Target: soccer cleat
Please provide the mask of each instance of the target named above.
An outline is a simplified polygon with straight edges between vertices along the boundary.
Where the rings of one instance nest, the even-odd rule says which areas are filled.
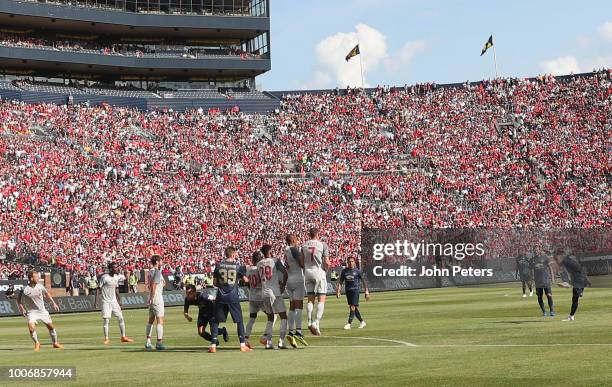
[[[548,313],[547,312],[543,312],[543,317],[547,317],[548,315]]]
[[[229,338],[228,331],[227,333],[227,328],[224,327],[222,333],[223,338],[224,342],[228,342]]]
[[[151,342],[147,342],[145,345],[145,349],[148,350],[152,350],[153,348]]]
[[[166,349],[166,347],[162,342],[158,342],[155,347],[157,351],[162,351]]]
[[[574,316],[570,316],[572,315],[569,316],[565,319],[561,321],[567,322],[574,321],[574,319],[575,321]]]
[[[310,330],[311,334],[316,335],[317,335],[317,331],[315,327],[315,323],[313,323],[308,325],[308,329]]]
[[[251,352],[252,350],[251,348],[246,345],[242,346],[241,344],[240,348],[240,352]],[[216,348],[215,351],[216,353]]]
[[[40,352],[41,344],[38,342],[36,342],[34,347],[34,351],[38,352],[39,350]]]
[[[261,344],[265,346],[267,343],[268,342],[266,337],[265,336],[261,336],[259,341],[260,343]]]
[[[319,327],[319,322],[315,322],[317,323],[313,323],[315,330],[316,333],[314,333],[318,336],[321,336],[320,325]]]
[[[528,296],[524,293],[522,296],[522,298],[526,298]]]
[[[367,325],[365,321],[365,320],[361,322],[359,326],[359,329],[362,329],[366,327]]]
[[[533,291],[530,291],[529,296],[532,297],[533,295]]]
[[[252,344],[248,341],[245,341],[245,346],[249,348],[249,349],[253,349],[254,348]]]
[[[554,311],[551,311],[550,313],[550,317],[554,317],[556,315]]]
[[[303,335],[301,332],[296,332],[294,336],[295,339],[300,343],[305,346],[308,346],[308,344]]]
[[[289,343],[293,348],[297,348],[297,344],[296,339],[293,334],[289,334],[287,337],[287,340]]]
[[[59,343],[54,343],[53,346],[53,348],[58,349],[64,349],[64,346]]]
[[[108,345],[110,344],[110,340],[107,338],[105,339],[104,339],[103,343],[104,345]]]
[[[280,350],[284,350],[289,349],[284,343],[280,343],[280,341],[277,348]]]
[[[215,346],[212,346],[208,349],[208,353],[216,353],[217,351],[216,347]],[[242,352],[242,348],[241,346],[241,350]]]
[[[265,348],[267,350],[273,350],[275,349],[274,346],[271,341],[266,343]]]
[[[351,324],[349,323],[347,323],[344,327],[343,329],[346,330],[350,330],[351,328]]]

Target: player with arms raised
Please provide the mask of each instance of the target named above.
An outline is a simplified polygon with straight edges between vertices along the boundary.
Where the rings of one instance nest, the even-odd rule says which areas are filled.
[[[165,350],[166,348],[163,342],[163,329],[165,310],[163,296],[163,290],[165,283],[161,270],[162,257],[156,254],[151,257],[148,283],[149,291],[148,303],[149,307],[149,317],[146,329],[146,342],[145,347],[148,351],[152,349],[151,336],[154,322],[156,322],[156,331],[157,335],[156,350]]]
[[[288,277],[287,271],[285,267],[280,261],[273,258],[271,254],[272,246],[268,244],[262,246],[261,251],[265,257],[257,263],[257,267],[262,285],[263,306],[268,318],[266,330],[266,340],[265,349],[274,349],[272,342],[272,329],[274,321],[274,315],[278,314],[281,319],[278,349],[287,349],[284,343],[287,331],[287,316],[286,309],[282,295],[285,289]]]
[[[57,312],[59,307],[47,291],[43,285],[38,284],[39,276],[37,272],[31,271],[28,274],[29,283],[19,292],[17,299],[18,306],[22,314],[27,320],[30,335],[35,345],[34,350],[39,351],[41,346],[37,335],[36,326],[39,320],[45,324],[49,332],[53,344],[53,348],[62,349],[63,347],[58,341],[57,334],[50,316],[44,305],[44,296]]]
[[[121,337],[121,342],[126,343],[130,343],[134,340],[126,336],[126,331],[124,317],[123,317],[118,288],[119,278],[116,268],[116,263],[112,262],[108,266],[108,273],[103,274],[100,279],[94,302],[95,308],[98,308],[98,300],[101,293],[102,303],[101,311],[103,322],[104,344],[107,345],[110,343],[109,336],[109,324],[112,313],[118,320]]]
[[[324,313],[324,307],[326,299],[327,287],[326,271],[329,266],[329,253],[328,246],[320,240],[320,232],[318,228],[310,228],[309,233],[310,239],[302,245],[301,252],[303,256],[305,284],[308,297],[307,311],[308,321],[308,327],[313,335],[320,335],[320,321]],[[316,319],[312,319],[315,298],[318,301],[317,306]]]
[[[305,294],[304,275],[304,266],[303,257],[300,253],[297,236],[293,234],[287,234],[286,239],[287,245],[285,249],[285,263],[288,271],[287,290],[290,302],[290,306],[288,316],[288,327],[289,331],[287,339],[293,347],[297,347],[297,341],[306,346],[308,345],[302,333],[302,318],[303,302]]]
[[[219,323],[227,320],[228,313],[230,313],[234,322],[237,326],[237,331],[240,342],[240,348],[241,352],[248,352],[252,350],[245,344],[245,334],[241,307],[239,297],[239,279],[248,284],[248,279],[246,276],[246,268],[237,262],[237,252],[235,248],[228,246],[225,250],[225,259],[216,266],[213,275],[213,284],[217,289],[214,318],[211,324],[211,346],[208,353],[216,353],[216,342],[218,333]]]

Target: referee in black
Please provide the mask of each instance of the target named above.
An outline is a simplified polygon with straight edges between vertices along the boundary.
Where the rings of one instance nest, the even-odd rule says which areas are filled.
[[[567,319],[562,320],[565,321],[574,321],[576,312],[578,308],[579,300],[583,295],[585,288],[591,285],[586,273],[586,271],[578,261],[576,257],[572,255],[567,255],[557,254],[554,258],[557,263],[566,270],[570,277],[570,282],[573,288],[572,295],[572,303],[570,313]]]

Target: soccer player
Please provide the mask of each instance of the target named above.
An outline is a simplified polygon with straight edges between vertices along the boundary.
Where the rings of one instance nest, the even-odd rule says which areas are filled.
[[[272,330],[274,322],[274,315],[278,314],[281,320],[278,349],[286,349],[285,342],[288,323],[286,309],[282,295],[285,289],[288,277],[287,271],[285,267],[280,261],[273,258],[271,254],[272,246],[268,244],[264,244],[261,249],[264,258],[257,263],[257,267],[262,285],[262,294],[264,310],[267,314],[268,320],[265,332],[266,340],[265,349],[274,349],[272,342]]]
[[[22,288],[17,297],[17,304],[22,314],[27,320],[29,332],[31,337],[34,342],[34,350],[39,352],[41,345],[37,336],[36,326],[39,320],[45,324],[52,340],[53,348],[62,349],[64,348],[58,341],[57,334],[51,318],[44,304],[44,296],[57,312],[59,307],[43,285],[38,284],[39,276],[38,272],[30,271],[28,274],[28,284]]]
[[[246,268],[237,262],[237,252],[235,248],[228,246],[225,250],[225,259],[216,266],[213,275],[213,284],[217,289],[217,293],[214,311],[214,317],[211,326],[211,346],[208,353],[216,353],[216,341],[218,333],[218,326],[220,322],[226,322],[228,313],[230,313],[234,322],[237,326],[237,331],[240,343],[240,352],[248,352],[252,350],[246,345],[244,327],[238,289],[239,289],[239,280],[243,280],[244,284],[249,282],[246,276]]]
[[[188,284],[186,287],[186,293],[184,305],[184,316],[187,321],[192,322],[193,318],[188,314],[190,305],[197,305],[199,310],[197,320],[197,325],[198,335],[207,341],[211,342],[212,337],[209,333],[205,331],[206,327],[210,324],[214,314],[214,297],[208,295],[203,292],[197,292],[196,286],[193,284]],[[229,338],[226,328],[220,328],[224,341],[227,342]],[[219,345],[218,339],[215,344]]]
[[[305,294],[304,275],[304,266],[303,257],[300,253],[297,236],[293,234],[289,234],[285,237],[287,245],[285,251],[285,263],[288,271],[287,290],[290,301],[290,305],[288,317],[288,334],[287,339],[292,346],[296,348],[298,340],[303,345],[308,345],[302,333],[302,318],[303,302]]]
[[[263,310],[262,285],[256,264],[263,258],[263,254],[259,251],[257,251],[252,254],[251,266],[247,267],[247,276],[249,280],[249,320],[246,326],[245,338],[246,344],[249,348],[253,348],[249,340],[251,335],[253,326],[256,320],[258,312]],[[265,345],[264,337],[262,336],[261,342]]]
[[[565,255],[557,254],[554,258],[556,262],[566,270],[570,277],[570,281],[573,289],[572,294],[572,303],[570,313],[568,317],[561,321],[574,321],[576,312],[578,308],[579,300],[583,295],[584,291],[584,288],[590,286],[591,283],[586,274],[586,271],[578,261],[574,255]]]
[[[124,343],[132,343],[133,339],[127,337],[124,318],[122,312],[122,310],[118,288],[119,276],[116,269],[116,263],[112,262],[108,264],[108,273],[103,274],[100,279],[95,298],[94,304],[96,309],[98,308],[98,300],[101,293],[102,305],[101,311],[103,322],[104,344],[107,345],[110,343],[109,336],[109,325],[111,313],[117,318],[119,326],[121,337],[120,341]]]
[[[359,329],[366,327],[366,322],[362,317],[359,310],[360,285],[362,284],[365,291],[365,298],[367,302],[369,299],[369,291],[364,277],[361,271],[356,266],[356,260],[353,256],[347,259],[347,267],[342,270],[338,282],[336,292],[336,298],[340,297],[341,290],[343,283],[345,286],[345,292],[349,309],[349,315],[347,324],[344,327],[345,330],[350,330],[353,319],[355,316],[360,322]]]
[[[543,300],[543,294],[546,294],[550,312],[550,316],[555,316],[551,286],[551,282],[554,276],[549,258],[542,252],[538,252],[533,259],[532,264],[538,302],[544,316],[549,315],[547,314]]]
[[[521,253],[516,259],[516,272],[515,274],[516,278],[521,280],[522,284],[523,298],[527,297],[526,294],[526,288],[529,287],[529,297],[533,296],[533,292],[532,283],[533,282],[531,266],[531,258]]]
[[[149,311],[149,317],[146,329],[146,342],[145,347],[148,351],[152,349],[151,337],[154,321],[156,324],[157,341],[155,346],[156,350],[165,350],[166,348],[163,342],[163,329],[165,310],[163,296],[163,289],[165,285],[165,281],[161,272],[162,257],[156,254],[151,257],[148,283],[149,293],[148,299]]]
[[[301,251],[304,267],[305,285],[308,297],[307,311],[308,323],[308,327],[313,335],[320,335],[320,321],[324,313],[324,309],[327,291],[327,286],[326,271],[329,266],[329,255],[328,246],[319,240],[320,236],[320,232],[318,228],[310,228],[309,233],[310,239],[302,245]],[[312,313],[314,309],[314,302],[316,298],[318,302],[317,307],[316,318],[312,319]]]

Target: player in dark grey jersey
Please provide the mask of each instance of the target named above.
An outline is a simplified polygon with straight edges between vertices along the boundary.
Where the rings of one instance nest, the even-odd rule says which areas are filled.
[[[547,314],[543,300],[543,294],[546,294],[550,312],[550,316],[555,316],[551,286],[551,282],[553,278],[553,274],[550,261],[548,257],[542,253],[538,253],[534,258],[532,262],[533,275],[535,283],[538,302],[544,316],[549,315]]]
[[[566,270],[570,277],[570,282],[573,288],[572,295],[572,303],[569,316],[562,321],[574,321],[576,312],[578,308],[579,300],[583,295],[585,288],[591,285],[591,283],[587,276],[586,271],[575,256],[571,255],[565,255],[557,254],[554,258],[557,263]]]

